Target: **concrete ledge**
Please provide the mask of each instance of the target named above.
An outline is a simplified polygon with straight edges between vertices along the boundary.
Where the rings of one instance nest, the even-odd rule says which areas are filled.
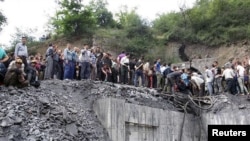
[[[95,102],[94,106],[94,110],[99,118],[103,125],[107,130],[111,139],[114,141],[174,141],[179,140],[182,131],[182,138],[186,141],[193,141],[196,136],[195,130],[189,130],[196,126],[195,122],[188,122],[193,121],[194,117],[191,115],[186,115],[184,125],[182,130],[182,126],[184,114],[182,113],[171,111],[154,108],[132,104],[127,103],[123,100],[112,98],[107,98],[105,99],[100,99]]]
[[[113,141],[176,141],[180,140],[187,141],[207,141],[207,129],[208,125],[213,124],[250,124],[249,115],[245,110],[233,110],[233,115],[232,112],[210,113],[203,113],[201,117],[197,117],[193,115],[168,110],[164,110],[150,107],[127,103],[123,100],[112,98],[106,98],[97,100],[94,105],[94,110],[105,128],[107,129],[110,137]]]

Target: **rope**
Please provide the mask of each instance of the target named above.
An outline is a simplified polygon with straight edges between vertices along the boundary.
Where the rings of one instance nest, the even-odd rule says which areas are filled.
[[[211,98],[213,97],[210,96],[206,96],[204,97],[210,99],[210,101],[212,101],[209,107],[205,108],[197,104],[194,100],[189,94],[188,97],[193,104],[197,107],[203,110],[207,110],[211,109],[216,102],[217,100],[217,98],[215,98],[215,100]],[[198,99],[197,99],[197,101],[202,101]]]

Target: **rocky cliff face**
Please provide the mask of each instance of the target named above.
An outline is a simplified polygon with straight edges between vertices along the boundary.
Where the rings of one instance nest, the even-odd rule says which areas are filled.
[[[248,114],[240,115],[238,114],[245,113],[250,106],[245,96],[232,96],[227,94],[205,99],[194,98],[190,99],[187,95],[183,94],[170,95],[166,94],[162,94],[152,89],[142,88],[138,88],[131,86],[102,82],[92,81],[70,81],[50,80],[48,81],[42,81],[41,87],[37,89],[32,87],[22,89],[18,89],[13,87],[8,87],[0,86],[0,141],[7,141],[11,140],[16,141],[33,141],[37,140],[48,141],[60,141],[64,140],[75,141],[110,141],[111,139],[107,130],[102,124],[94,111],[93,105],[97,100],[105,98],[111,98],[120,99],[130,104],[144,106],[156,109],[172,111],[179,113],[184,113],[186,112],[195,117],[205,116],[202,127],[206,128],[207,124],[213,121],[209,117],[216,114],[219,118],[221,113],[226,113],[220,117],[222,119],[227,118],[226,115],[234,115],[246,118]],[[230,119],[220,120],[216,120],[216,124],[220,124],[220,121],[224,124],[228,123],[243,124],[249,122],[246,120],[240,120],[243,118],[228,118]],[[183,118],[182,116],[174,118],[180,118],[181,122]],[[203,110],[201,110],[200,105]]]

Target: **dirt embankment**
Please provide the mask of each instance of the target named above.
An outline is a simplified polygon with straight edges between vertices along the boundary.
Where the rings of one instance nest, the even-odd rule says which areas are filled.
[[[223,65],[224,63],[228,62],[229,59],[236,58],[240,58],[242,61],[246,56],[250,56],[250,42],[247,40],[243,40],[245,41],[240,41],[235,43],[227,44],[219,46],[213,47],[209,47],[204,45],[192,44],[185,44],[184,49],[181,43],[175,42],[169,42],[165,47],[163,51],[162,49],[156,50],[152,50],[151,54],[160,54],[157,52],[164,52],[163,60],[178,62],[180,62],[183,60],[193,59],[204,58],[209,57],[218,58],[219,65]],[[38,52],[44,55],[48,47],[48,44],[51,43],[58,45],[59,49],[64,50],[68,42],[70,42],[71,43],[73,47],[77,47],[82,48],[84,43],[85,45],[86,43],[93,44],[97,44],[103,41],[98,41],[94,40],[93,43],[88,43],[92,41],[86,41],[83,39],[73,39],[69,40],[65,38],[61,38],[63,39],[58,39],[53,41],[49,41],[49,40],[40,45],[31,47],[32,52]],[[108,52],[114,56],[112,57],[116,57],[120,52],[118,48],[110,48],[108,44],[103,43],[99,46],[101,47],[103,51]],[[179,51],[183,51],[186,53],[184,54],[180,54]],[[171,58],[176,58],[173,60],[168,60]]]
[[[250,42],[248,41],[239,41],[239,42],[231,44],[223,45],[215,47],[209,47],[202,45],[186,45],[185,52],[187,55],[193,58],[202,58],[209,57],[218,58],[219,65],[222,65],[229,61],[229,59],[232,59],[239,58],[242,62],[246,56],[250,56]]]

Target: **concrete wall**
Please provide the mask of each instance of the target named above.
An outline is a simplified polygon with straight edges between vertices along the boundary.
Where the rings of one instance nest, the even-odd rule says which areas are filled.
[[[225,113],[209,113],[203,114],[200,118],[186,113],[184,118],[184,113],[159,109],[138,105],[133,104],[125,103],[125,100],[110,98],[100,99],[94,103],[94,110],[103,125],[107,130],[112,141],[118,141],[197,141],[201,138],[201,141],[207,141],[207,126],[210,124],[250,124],[250,120],[248,118],[248,113],[243,110],[236,109],[232,109],[233,112]]]
[[[194,120],[194,116],[186,114],[184,123],[184,127],[182,131],[182,123],[184,118],[184,113],[170,111],[159,109],[143,106],[132,104],[125,103],[125,100],[121,100],[112,98],[108,98],[106,99],[101,99],[97,101],[94,105],[94,110],[103,125],[107,130],[111,139],[114,141],[179,141],[180,139],[181,132],[183,133],[182,138],[183,141],[191,141],[198,140],[198,135],[195,133],[199,131],[192,129],[198,129],[198,124],[194,122],[189,122]]]

